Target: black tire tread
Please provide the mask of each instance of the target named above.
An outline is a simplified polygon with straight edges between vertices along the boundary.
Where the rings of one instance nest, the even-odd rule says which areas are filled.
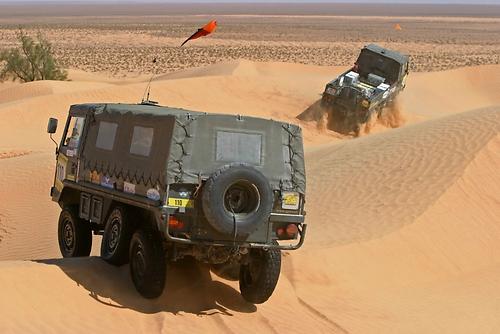
[[[59,219],[58,226],[58,240],[61,253],[64,257],[86,257],[90,255],[92,246],[92,231],[89,223],[82,219],[78,215],[78,206],[65,206],[61,212]],[[69,214],[73,220],[75,232],[75,248],[73,254],[69,255],[64,253],[62,248],[62,242],[60,232],[63,215],[65,213]]]
[[[245,167],[248,165],[241,163],[234,163],[229,165],[224,166],[218,170],[213,174],[210,177],[205,184],[206,189],[204,190],[202,198],[203,212],[204,210],[205,215],[210,222],[216,220],[215,214],[211,205],[210,204],[210,197],[204,194],[209,194],[213,192],[213,187],[214,188],[216,184],[216,180],[220,177],[220,175],[224,173],[231,168],[238,167]]]
[[[166,260],[162,241],[157,231],[153,231],[152,229],[139,229],[133,234],[130,246],[130,257],[132,257],[133,244],[139,240],[142,242],[144,249],[147,254],[151,264],[147,270],[147,274],[143,285],[139,286],[137,282],[133,279],[134,276],[132,272],[132,264],[130,267],[131,275],[135,286],[138,292],[145,298],[152,299],[159,297],[162,293],[164,289],[166,278]]]
[[[244,299],[249,302],[256,304],[260,304],[266,302],[270,297],[274,291],[278,281],[281,269],[281,251],[278,249],[270,249],[263,252],[262,260],[264,261],[264,268],[256,283],[251,286],[245,285],[243,279],[244,271],[248,270],[247,266],[242,266],[240,274],[240,291]]]
[[[113,208],[113,209],[107,220],[101,245],[101,258],[112,265],[119,266],[126,264],[129,260],[129,250],[131,238],[135,228],[132,220],[129,216],[130,212],[129,212],[122,206],[117,206]],[[111,223],[110,219],[114,216],[115,211],[119,211],[121,216],[122,221],[122,225],[120,235],[120,240],[114,253],[115,254],[107,254],[105,247],[105,242],[106,234],[111,226],[110,223]]]
[[[221,221],[214,209],[216,207],[211,204],[212,198],[211,194],[215,192],[214,188],[217,184],[217,180],[225,173],[229,170],[237,168],[242,168],[249,169],[254,168],[246,163],[232,163],[222,167],[212,174],[209,179],[205,183],[202,195],[202,205],[205,216],[209,222],[213,225]],[[264,194],[261,193],[261,206],[268,206],[268,209],[261,209],[268,214],[270,214],[272,210],[272,190],[269,185],[269,198],[264,198]],[[216,228],[221,232],[227,234],[232,234],[232,226],[231,229],[224,230],[220,227]],[[259,221],[263,221],[267,218],[258,219]],[[256,224],[255,229],[259,226]],[[260,172],[255,169],[255,171]],[[262,175],[264,178],[266,177]]]

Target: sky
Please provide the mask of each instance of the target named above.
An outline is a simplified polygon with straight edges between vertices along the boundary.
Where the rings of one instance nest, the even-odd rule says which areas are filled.
[[[38,2],[65,3],[77,2],[78,3],[115,3],[119,2],[138,3],[211,3],[215,2],[224,3],[264,3],[268,2],[283,3],[306,3],[310,2],[325,3],[395,3],[422,3],[429,4],[427,3],[444,4],[496,4],[500,5],[500,0],[314,0],[310,1],[304,0],[214,0],[190,0],[186,1],[176,0],[110,0],[99,1],[95,0],[23,0],[19,1],[7,0],[0,0],[0,3]]]

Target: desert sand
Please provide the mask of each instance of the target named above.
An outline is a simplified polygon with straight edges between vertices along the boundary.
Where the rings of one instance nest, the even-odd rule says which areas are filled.
[[[54,174],[54,146],[45,132],[47,117],[57,117],[62,123],[70,104],[82,102],[140,102],[148,78],[120,80],[80,71],[70,71],[71,82],[38,82],[0,86],[0,173],[2,180],[0,197],[0,333],[70,332],[75,333],[102,332],[255,333],[495,333],[500,331],[500,172],[500,65],[487,65],[437,72],[412,73],[399,103],[407,120],[404,126],[393,130],[378,123],[375,133],[354,139],[319,127],[314,120],[300,121],[297,116],[309,112],[326,82],[345,68],[272,62],[263,63],[239,60],[157,76],[152,85],[152,98],[161,104],[211,112],[236,113],[283,120],[304,126],[308,185],[307,218],[309,233],[304,248],[294,252],[285,252],[281,276],[276,292],[266,304],[256,306],[245,302],[239,294],[237,283],[218,278],[205,266],[187,261],[169,265],[165,294],[156,301],[144,300],[135,290],[128,274],[128,266],[112,267],[96,257],[61,260],[57,244],[58,206],[50,201],[49,190]],[[99,238],[95,236],[93,254],[98,255]]]

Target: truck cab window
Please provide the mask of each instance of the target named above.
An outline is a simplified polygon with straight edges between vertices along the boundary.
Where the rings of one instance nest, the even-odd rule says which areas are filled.
[[[75,149],[79,147],[81,135],[82,135],[84,124],[85,118],[83,117],[71,117],[69,125],[63,145],[66,146],[71,149]]]

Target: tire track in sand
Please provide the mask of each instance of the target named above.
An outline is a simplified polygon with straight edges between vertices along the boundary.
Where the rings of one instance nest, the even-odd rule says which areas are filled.
[[[301,298],[297,296],[297,299],[300,304],[306,308],[309,312],[313,314],[318,318],[326,322],[331,325],[337,330],[340,332],[338,333],[350,334],[347,330],[324,314],[314,307],[306,302]]]
[[[5,227],[3,226],[2,221],[4,218],[4,217],[1,213],[0,216],[0,243],[1,243],[4,236],[8,234],[9,234],[9,233]]]
[[[32,153],[32,151],[26,150],[11,150],[9,151],[4,151],[0,152],[0,160],[3,159],[15,158],[18,157],[28,155]]]

